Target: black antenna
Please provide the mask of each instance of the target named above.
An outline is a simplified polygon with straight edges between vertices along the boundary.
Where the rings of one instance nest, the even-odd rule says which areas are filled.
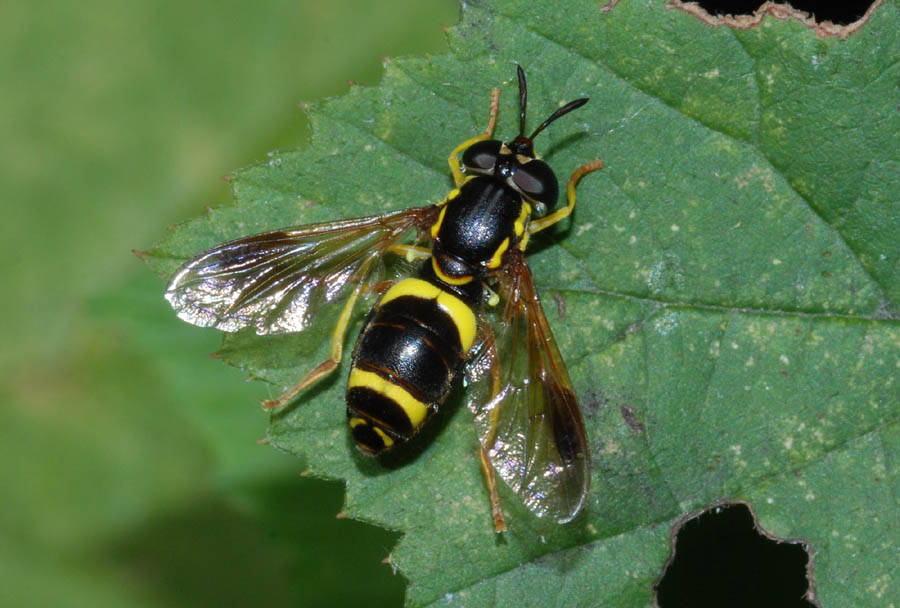
[[[582,98],[571,101],[557,110],[548,117],[531,135],[528,139],[532,140],[546,127],[553,121],[570,112],[586,104],[589,100],[589,98]],[[524,131],[524,108],[523,106],[522,115],[522,126]]]
[[[520,131],[519,135],[523,136],[526,123],[527,91],[525,75],[523,68],[517,64],[517,72],[520,96]]]
[[[527,139],[524,135],[526,120],[527,92],[526,80],[523,68],[517,64],[517,72],[520,96],[520,128],[519,135],[513,140],[507,144],[514,153],[533,157],[533,147],[532,140],[553,121],[587,103],[590,99],[584,98],[574,100],[553,112]]]

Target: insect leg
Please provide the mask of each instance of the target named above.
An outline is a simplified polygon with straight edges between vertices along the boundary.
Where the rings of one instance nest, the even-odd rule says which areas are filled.
[[[342,358],[343,347],[348,327],[356,301],[367,285],[366,280],[360,280],[351,294],[340,314],[332,335],[332,347],[330,357],[318,365],[312,370],[297,384],[275,399],[262,401],[263,410],[269,410],[281,408],[314,383],[336,369]],[[375,257],[371,257],[368,261],[364,262],[359,271],[361,277],[365,277]]]
[[[499,103],[500,89],[492,89],[491,93],[489,122],[485,132],[479,135],[466,140],[453,149],[448,159],[455,185],[458,187],[463,183],[464,179],[460,166],[458,155],[466,149],[477,142],[489,139],[492,135],[495,127],[499,109]]]
[[[480,451],[480,461],[483,474],[488,491],[495,531],[497,533],[501,533],[507,530],[503,515],[496,483],[495,473],[493,468],[489,461],[488,456],[483,446]]]
[[[489,497],[495,532],[500,533],[507,531],[503,515],[496,482],[495,470],[490,462],[485,446],[492,445],[495,439],[498,420],[498,412],[496,408],[490,412],[490,430],[487,436],[482,437],[482,443],[479,455],[481,467]],[[489,367],[489,372],[491,376],[491,402],[495,399],[500,391],[500,367],[494,334],[489,325],[485,325],[485,346],[489,356],[493,358],[493,362]]]
[[[579,180],[586,174],[602,168],[602,160],[598,159],[580,166],[569,179],[566,190],[567,194],[567,206],[547,216],[530,222],[528,228],[530,234],[533,234],[554,224],[569,216],[574,208],[576,200],[576,194],[575,187]]]
[[[388,248],[388,251],[402,257],[404,257],[407,262],[411,263],[417,260],[424,260],[431,257],[431,249],[427,248],[410,245],[396,244]]]

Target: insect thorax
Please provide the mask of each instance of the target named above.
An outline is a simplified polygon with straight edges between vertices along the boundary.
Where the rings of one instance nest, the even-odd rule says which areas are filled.
[[[452,285],[465,280],[480,282],[491,270],[501,267],[506,252],[519,246],[528,221],[531,209],[520,194],[507,184],[490,176],[477,176],[467,181],[459,190],[458,194],[448,199],[438,221],[433,230],[434,238],[433,251],[435,270],[439,277]]]

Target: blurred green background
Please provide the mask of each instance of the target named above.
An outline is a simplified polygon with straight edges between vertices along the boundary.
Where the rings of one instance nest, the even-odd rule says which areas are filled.
[[[211,606],[274,603],[302,606],[399,605],[405,582],[382,563],[398,535],[334,516],[342,502],[342,484],[299,477],[303,463],[254,442],[264,435],[267,418],[255,404],[270,391],[206,356],[218,347],[219,335],[179,323],[162,298],[163,284],[129,250],[149,248],[170,225],[201,213],[205,204],[226,205],[231,197],[221,175],[265,159],[268,150],[292,148],[305,142],[307,125],[297,103],[345,93],[348,80],[376,85],[382,70],[380,57],[446,51],[442,27],[458,20],[457,0],[370,2],[352,0],[251,3],[235,2],[55,2],[6,2],[0,10],[0,182],[3,296],[0,300],[3,341],[0,383],[0,606]]]

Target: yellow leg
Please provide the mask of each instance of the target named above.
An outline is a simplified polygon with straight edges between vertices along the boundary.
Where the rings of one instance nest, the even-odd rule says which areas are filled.
[[[482,446],[480,450],[479,457],[483,475],[488,493],[495,532],[500,533],[507,531],[497,487],[495,472],[484,445],[493,445],[497,428],[498,408],[495,407],[491,412],[491,427],[488,436],[482,439]],[[492,384],[491,401],[496,397],[500,389],[500,367],[496,363],[489,366]],[[490,356],[496,359],[497,355],[494,335],[489,326],[485,326],[487,348],[490,352]]]
[[[405,258],[407,262],[411,263],[417,260],[424,260],[431,257],[431,249],[427,248],[410,245],[396,244],[389,247],[388,251],[394,254]]]
[[[489,139],[493,134],[499,110],[499,103],[500,89],[492,89],[491,94],[489,122],[485,132],[480,135],[470,138],[458,145],[451,153],[448,160],[456,187],[462,186],[464,179],[460,166],[458,155],[466,149],[477,142]]]
[[[489,495],[494,526],[496,534],[508,531],[504,519],[497,489],[496,480],[493,468],[483,447],[480,451],[480,461]]]
[[[567,196],[567,206],[545,217],[530,222],[528,228],[530,235],[551,226],[572,214],[576,200],[576,194],[575,187],[579,180],[586,174],[602,168],[602,160],[598,159],[580,166],[569,179],[566,190]]]
[[[263,410],[271,410],[280,408],[284,406],[317,381],[336,369],[342,358],[343,347],[348,327],[356,301],[368,284],[365,280],[368,270],[375,258],[374,257],[363,263],[360,270],[361,279],[348,299],[340,315],[332,336],[332,347],[330,357],[318,365],[312,370],[297,384],[286,391],[275,400],[263,400],[262,405]]]

